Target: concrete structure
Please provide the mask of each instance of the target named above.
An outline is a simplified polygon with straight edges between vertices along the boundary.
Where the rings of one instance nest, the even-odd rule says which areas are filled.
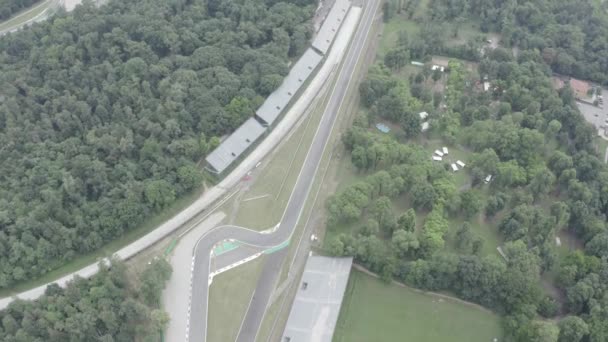
[[[350,0],[336,0],[332,8],[325,19],[312,44],[312,46],[323,54],[326,54],[330,47],[352,4]]]
[[[432,159],[435,161],[442,161],[442,157],[437,156],[433,156]]]
[[[287,254],[287,249],[278,249],[287,245],[304,208],[304,204],[307,200],[337,117],[341,110],[347,91],[356,89],[352,83],[357,64],[366,44],[372,24],[377,12],[378,0],[371,0],[365,4],[366,10],[362,12],[361,8],[351,10],[340,32],[340,36],[321,69],[336,70],[337,78],[332,88],[328,90],[330,95],[311,145],[278,227],[271,232],[266,234],[235,226],[224,226],[213,229],[199,239],[194,251],[193,266],[188,265],[192,272],[189,312],[185,339],[180,339],[175,342],[206,342],[207,328],[209,278],[212,259],[210,253],[216,244],[231,239],[242,244],[274,252],[265,262],[257,283],[255,294],[251,299],[236,340],[238,342],[255,341],[272,294],[280,276],[279,270]],[[345,60],[340,64],[341,57],[333,53],[346,54]],[[301,97],[289,111],[290,113],[300,101]],[[230,253],[237,253],[243,249],[239,248]],[[352,44],[347,47],[352,37]],[[361,15],[361,23],[357,25]]]
[[[459,160],[458,161],[457,159],[456,164],[462,168],[464,168],[466,164]]]
[[[459,170],[457,165],[454,163],[453,164],[452,162],[451,167],[454,172],[457,172]]]
[[[442,147],[442,151],[444,155],[448,155],[449,151],[447,147],[443,146],[445,147]]]
[[[261,123],[268,126],[273,124],[305,82],[310,76],[321,62],[323,56],[309,48],[294,65],[287,76],[279,87],[272,93],[268,97],[262,105],[256,112],[256,117],[259,117]]]
[[[319,256],[310,256],[307,261],[300,285],[291,310],[281,342],[306,342],[310,341],[321,342],[331,342],[338,317],[342,301],[347,284],[352,264],[352,258],[334,258]]]
[[[248,147],[252,144],[264,134],[265,128],[253,118],[250,118],[244,123],[232,134],[226,139],[212,152],[205,158],[209,166],[208,169],[213,172],[217,173],[221,173],[227,168],[246,151]]]
[[[443,152],[439,150],[435,150],[434,152],[437,156],[442,157],[443,157],[444,153]]]

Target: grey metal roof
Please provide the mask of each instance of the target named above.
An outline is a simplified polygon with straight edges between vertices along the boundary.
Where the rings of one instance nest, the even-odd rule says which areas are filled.
[[[281,85],[269,96],[255,114],[267,124],[270,125],[275,121],[285,107],[307,79],[313,72],[319,64],[323,57],[312,49],[310,47],[293,66]]]
[[[262,136],[266,128],[260,124],[257,120],[252,117],[246,121],[226,139],[212,152],[205,158],[207,162],[217,173],[221,173],[249,147],[253,143]]]
[[[352,4],[350,0],[336,0],[332,8],[325,19],[312,44],[313,46],[325,55],[329,49],[338,31]]]
[[[342,301],[347,284],[352,264],[352,258],[335,258],[319,256],[309,256],[305,268],[281,341],[298,342],[331,342],[339,314]]]

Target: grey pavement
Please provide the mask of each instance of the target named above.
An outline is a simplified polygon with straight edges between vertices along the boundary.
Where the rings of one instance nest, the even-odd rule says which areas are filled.
[[[162,303],[163,309],[169,313],[171,318],[171,323],[164,332],[164,336],[167,341],[179,341],[183,340],[187,329],[187,309],[189,305],[189,296],[183,295],[191,292],[190,288],[192,269],[192,251],[196,243],[196,239],[182,239],[174,249],[169,261],[172,265],[173,271],[169,280],[162,294]],[[218,225],[226,216],[222,211],[216,211],[194,227],[191,232],[201,234]]]
[[[377,0],[373,0],[367,3],[368,10],[364,14],[362,24],[358,26],[353,42],[342,67],[326,108],[291,195],[281,221],[277,230],[269,234],[265,234],[235,226],[223,226],[212,230],[203,236],[198,242],[195,249],[194,271],[192,281],[192,287],[189,332],[187,341],[205,341],[207,329],[208,277],[210,270],[210,253],[214,245],[224,240],[234,239],[242,243],[262,248],[271,248],[281,244],[290,238],[300,217],[331,133],[336,117],[339,112],[363,48],[378,6]],[[285,249],[276,253],[265,265],[257,287],[237,339],[239,341],[254,341],[280,270],[281,265],[287,253]]]
[[[304,91],[282,119],[265,138],[230,174],[226,175],[220,183],[206,191],[190,205],[149,233],[116,252],[115,256],[123,260],[129,259],[144,250],[150,247],[178,229],[190,223],[192,219],[208,210],[211,205],[222,198],[240,182],[242,178],[270,153],[285,138],[300,119],[325,84],[336,65],[342,58],[341,52],[332,50],[323,65]],[[27,300],[34,300],[43,295],[48,285],[55,283],[62,287],[66,287],[68,283],[76,277],[89,278],[98,272],[98,263],[96,262],[76,271],[34,288],[0,299],[0,310],[5,309],[16,298]],[[172,264],[173,268],[178,267],[184,267],[185,261],[176,264]],[[197,235],[188,234],[188,237],[196,239]],[[174,342],[183,342],[182,337]],[[110,262],[106,257],[103,262]],[[172,320],[169,325],[173,324]]]
[[[372,0],[367,2],[362,18],[354,37],[348,54],[331,95],[318,130],[291,197],[296,195],[298,199],[294,201],[294,206],[299,205],[297,216],[294,207],[290,213],[291,198],[279,229],[286,223],[287,216],[292,214],[295,219],[289,222],[292,234],[301,215],[308,195],[335,122],[345,98],[358,62],[361,55],[378,8],[378,0]],[[265,263],[250,305],[245,317],[237,338],[237,342],[254,342],[261,326],[267,308],[280,274],[281,267],[288,254],[288,250],[284,249],[268,258]],[[306,188],[306,195],[300,199],[299,187]]]

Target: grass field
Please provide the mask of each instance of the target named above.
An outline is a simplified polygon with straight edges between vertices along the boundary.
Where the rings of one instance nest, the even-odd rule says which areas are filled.
[[[490,312],[471,305],[419,292],[392,284],[388,285],[359,271],[353,270],[350,277],[333,341],[338,342],[398,341],[413,342],[489,342],[496,338],[502,340],[500,317]]]
[[[210,288],[209,297],[208,334],[207,341],[211,342],[232,341],[236,339],[240,326],[256,286],[260,271],[266,257],[262,256],[239,267],[223,273],[214,277],[213,282]]]

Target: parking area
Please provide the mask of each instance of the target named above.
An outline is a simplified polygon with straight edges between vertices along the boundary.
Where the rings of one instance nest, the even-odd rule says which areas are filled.
[[[583,102],[577,101],[577,105],[581,113],[587,121],[594,125],[598,130],[598,134],[603,136],[608,137],[605,133],[604,128],[608,126],[608,107],[604,105],[603,107],[596,106],[589,104]]]

